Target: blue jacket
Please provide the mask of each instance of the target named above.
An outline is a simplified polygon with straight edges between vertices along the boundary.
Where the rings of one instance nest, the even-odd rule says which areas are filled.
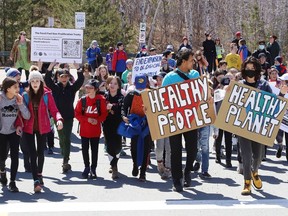
[[[96,61],[96,56],[101,53],[101,51],[99,47],[97,47],[94,49],[91,47],[89,47],[86,52],[86,57],[89,64],[90,64],[94,61]]]

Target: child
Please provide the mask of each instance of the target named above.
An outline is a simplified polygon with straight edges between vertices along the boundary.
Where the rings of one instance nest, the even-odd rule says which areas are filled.
[[[56,123],[58,130],[61,130],[63,126],[62,121],[62,117],[57,108],[53,97],[51,92],[44,88],[44,82],[42,74],[38,70],[30,72],[28,81],[29,83],[29,92],[23,94],[24,100],[27,105],[29,110],[31,114],[31,118],[28,120],[24,120],[23,136],[26,141],[27,147],[28,148],[31,165],[32,174],[34,182],[34,192],[40,192],[44,184],[43,180],[42,173],[44,162],[44,148],[46,144],[46,134],[51,131],[50,119],[49,112],[57,123]],[[35,146],[35,135],[37,140],[37,146]]]
[[[109,75],[108,70],[108,68],[104,65],[100,65],[98,69],[96,70],[98,70],[98,74],[96,74],[96,78],[99,82],[100,86],[99,87],[99,93],[100,91],[103,95],[105,93],[107,89],[107,85],[106,82]]]
[[[19,160],[18,153],[19,155],[19,144],[22,128],[19,123],[19,121],[16,125],[16,120],[19,112],[19,110],[23,118],[28,119],[30,118],[30,113],[26,106],[23,103],[23,99],[21,95],[19,95],[19,85],[17,81],[12,78],[8,77],[4,79],[2,85],[2,89],[0,93],[0,138],[1,142],[0,149],[0,181],[2,185],[6,185],[7,183],[6,171],[5,166],[5,162],[7,158],[7,149],[9,144],[11,162],[9,190],[12,192],[18,192],[19,190],[16,185],[15,181],[18,168]]]
[[[98,80],[91,79],[85,86],[86,92],[86,96],[78,100],[75,110],[75,118],[79,121],[80,125],[80,132],[82,147],[82,154],[84,162],[85,167],[82,173],[82,177],[87,179],[90,172],[91,178],[95,179],[97,178],[96,171],[98,156],[98,152],[99,140],[101,133],[101,123],[106,119],[107,115],[106,102],[104,96],[98,93],[100,84]],[[92,162],[90,167],[89,154],[89,144],[91,148],[91,152]]]

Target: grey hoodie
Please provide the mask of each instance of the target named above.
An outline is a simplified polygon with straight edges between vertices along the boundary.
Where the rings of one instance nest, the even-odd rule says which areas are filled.
[[[29,119],[30,117],[30,113],[28,109],[24,103],[23,101],[23,104],[18,106],[16,102],[16,96],[12,99],[8,99],[5,94],[4,92],[0,91],[0,133],[3,134],[10,134],[16,132],[15,123],[18,113],[18,111],[20,111],[23,118],[25,119]]]

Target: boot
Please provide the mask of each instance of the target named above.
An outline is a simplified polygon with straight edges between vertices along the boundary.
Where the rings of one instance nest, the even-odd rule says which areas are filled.
[[[251,193],[251,180],[245,180],[244,183],[244,187],[241,193],[241,195],[250,195]]]
[[[165,169],[163,162],[164,161],[157,161],[157,169],[160,175],[162,175],[164,173]]]
[[[63,166],[62,164],[63,173],[67,173],[70,169],[71,171],[71,165],[67,162],[69,162],[69,159],[67,158],[63,158]]]
[[[117,165],[116,165],[112,167],[112,179],[114,180],[119,178],[118,174],[118,170]]]
[[[0,181],[3,186],[6,186],[8,181],[6,175],[6,171],[4,170],[5,171],[0,171]]]

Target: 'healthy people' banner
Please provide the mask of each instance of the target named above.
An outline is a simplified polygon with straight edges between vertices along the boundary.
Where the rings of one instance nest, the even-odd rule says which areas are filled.
[[[132,81],[134,82],[136,76],[138,75],[147,74],[149,78],[150,77],[154,76],[155,74],[159,73],[161,67],[162,55],[155,55],[151,56],[143,57],[139,58],[135,58],[132,71]]]
[[[46,28],[32,27],[31,32],[32,32],[31,39],[31,61],[37,61],[41,60],[43,62],[54,62],[56,59],[56,62],[69,63],[82,63],[83,38],[83,30],[77,29],[66,29],[50,28]]]
[[[277,97],[277,95],[256,89],[233,81],[229,86],[215,122],[215,126],[224,130],[248,139],[253,140],[265,145],[272,146],[275,139],[288,104],[288,100],[282,97]]]
[[[145,91],[141,93],[146,110],[146,114],[152,139],[153,140],[167,137],[206,126],[212,124],[215,120],[215,115],[213,98],[210,95],[209,85],[207,77],[188,80],[184,82],[151,90]]]

